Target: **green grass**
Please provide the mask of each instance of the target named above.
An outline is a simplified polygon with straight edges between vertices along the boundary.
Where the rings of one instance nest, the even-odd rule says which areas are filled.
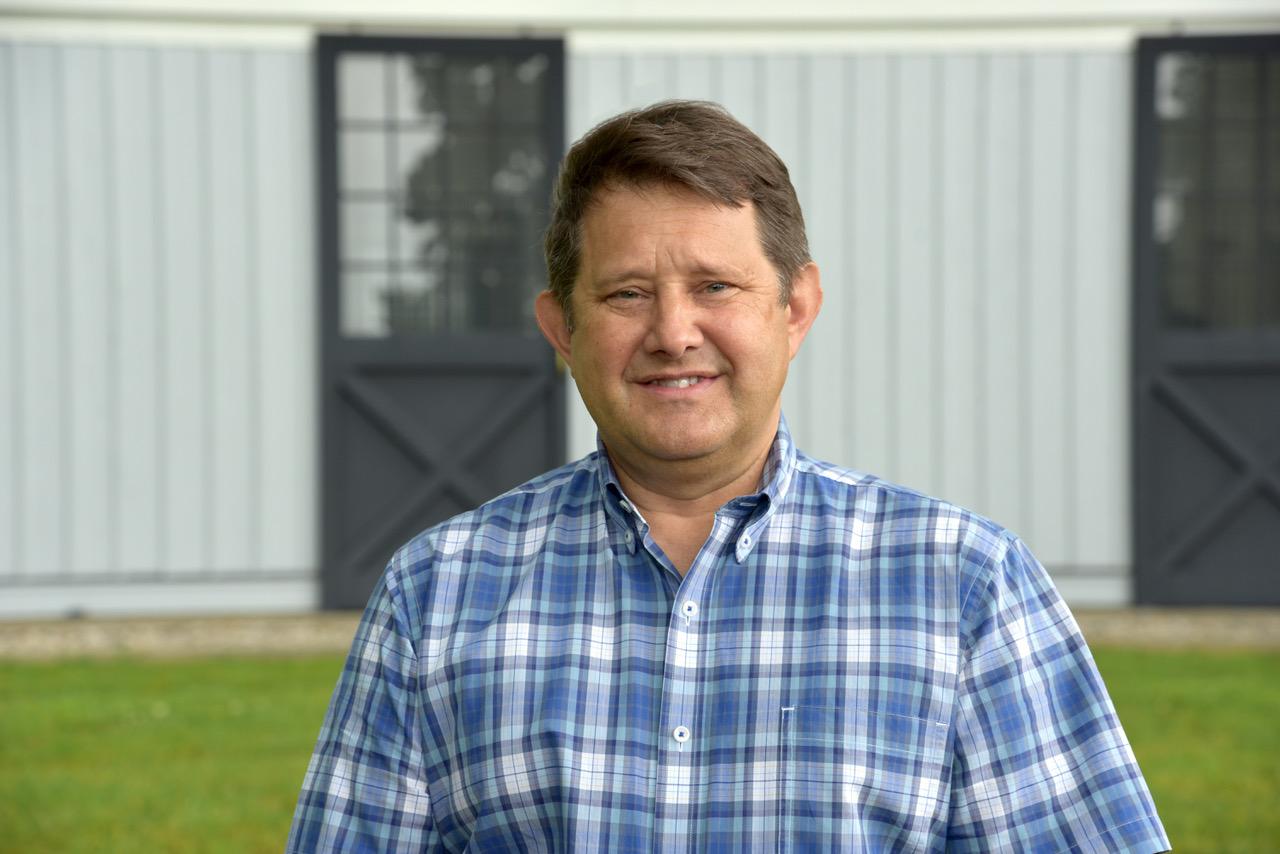
[[[318,659],[222,659],[172,662],[122,660],[19,664],[0,661],[0,852],[280,852],[305,769],[342,661],[341,655]]]
[[[1274,652],[1182,651],[1147,651],[1106,647],[1093,652],[1149,786],[1175,851],[1220,854],[1235,852],[1280,852],[1280,654]]]
[[[307,760],[341,664],[341,655],[307,659],[225,659],[186,661],[109,660],[48,663],[0,662],[0,851],[27,852],[278,852],[282,847]],[[1280,653],[1154,652],[1111,648],[1094,651],[1172,840],[1179,852],[1280,852]]]

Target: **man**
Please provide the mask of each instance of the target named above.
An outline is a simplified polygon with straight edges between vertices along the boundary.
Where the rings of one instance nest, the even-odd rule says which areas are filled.
[[[760,139],[713,104],[670,102],[611,119],[577,142],[562,164],[546,243],[550,289],[536,300],[538,326],[568,365],[599,431],[600,450],[419,535],[395,555],[370,601],[309,767],[288,847],[292,850],[655,851],[749,850],[1155,852],[1169,847],[1141,774],[1076,625],[1040,565],[1014,536],[970,512],[882,481],[812,460],[795,450],[779,407],[786,371],[820,309],[822,292],[786,167]]]

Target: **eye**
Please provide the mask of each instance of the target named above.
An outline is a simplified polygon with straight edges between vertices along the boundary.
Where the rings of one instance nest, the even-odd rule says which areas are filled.
[[[731,286],[725,282],[711,282],[705,286],[705,290],[710,293],[722,293],[728,290]]]
[[[622,289],[609,295],[610,299],[622,300],[626,301],[636,299],[640,297],[639,291],[632,289]]]

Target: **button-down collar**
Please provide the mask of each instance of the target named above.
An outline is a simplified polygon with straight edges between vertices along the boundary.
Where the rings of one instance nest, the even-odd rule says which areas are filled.
[[[796,451],[785,417],[780,416],[778,428],[764,466],[759,488],[755,492],[732,499],[719,510],[719,514],[746,520],[746,524],[740,529],[734,547],[735,558],[740,563],[747,559],[762,536],[777,508],[785,498],[794,474]],[[597,435],[597,475],[604,501],[613,546],[634,555],[638,543],[642,542],[648,530],[648,523],[626,495],[612,465],[602,439]]]

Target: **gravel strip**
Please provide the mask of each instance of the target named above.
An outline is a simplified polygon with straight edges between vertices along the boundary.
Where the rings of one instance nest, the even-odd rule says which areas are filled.
[[[33,660],[67,658],[102,658],[122,656],[157,658],[253,655],[282,656],[341,653],[349,648],[360,614],[338,612],[299,616],[272,616],[116,619],[101,618],[0,622],[0,658]]]
[[[114,619],[96,618],[65,620],[0,622],[0,659],[38,660],[127,656],[148,658],[251,655],[284,656],[314,654],[341,654],[348,649],[360,614],[351,611],[297,616],[270,616]],[[1230,648],[1280,650],[1280,609],[1139,609],[1079,610],[1075,615],[1090,644],[1162,648]]]
[[[1241,649],[1280,650],[1280,608],[1171,608],[1142,607],[1133,609],[1081,610],[1074,613],[1089,644],[1154,648],[1201,649]]]

